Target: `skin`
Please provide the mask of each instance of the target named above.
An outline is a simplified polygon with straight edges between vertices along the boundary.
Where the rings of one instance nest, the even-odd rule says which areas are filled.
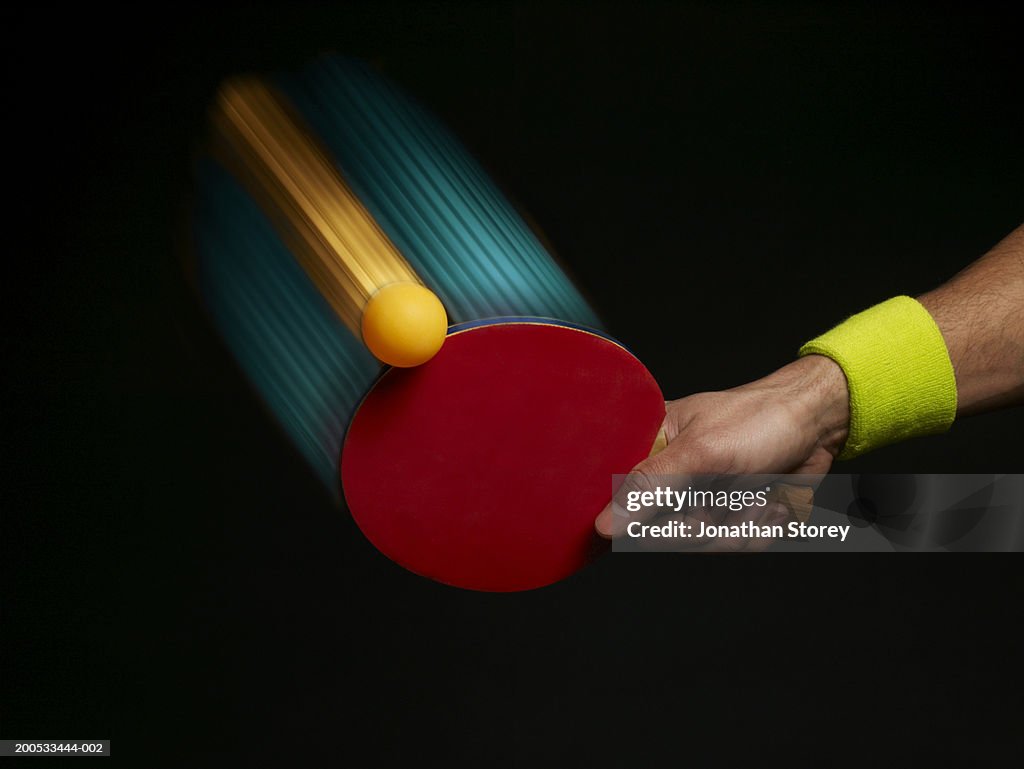
[[[666,448],[632,470],[641,479],[657,476],[703,474],[826,474],[846,441],[849,423],[849,395],[843,370],[828,357],[810,355],[786,365],[766,377],[726,391],[696,394],[668,403],[663,427],[668,441]],[[981,258],[941,286],[917,298],[934,318],[946,342],[957,381],[959,417],[1024,403],[1024,226],[1020,226]],[[615,515],[610,503],[595,521],[596,532],[607,538],[621,535],[629,520]]]

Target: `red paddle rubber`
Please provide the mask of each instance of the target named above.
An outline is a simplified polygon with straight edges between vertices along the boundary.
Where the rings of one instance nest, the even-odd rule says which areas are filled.
[[[536,588],[572,575],[601,550],[592,522],[611,497],[613,473],[626,473],[648,454],[664,415],[664,400],[656,382],[639,361],[617,344],[596,334],[554,324],[501,323],[451,333],[436,358],[415,369],[388,369],[360,405],[346,436],[341,462],[342,485],[348,506],[360,529],[383,554],[414,572],[450,585],[479,590],[510,591]]]

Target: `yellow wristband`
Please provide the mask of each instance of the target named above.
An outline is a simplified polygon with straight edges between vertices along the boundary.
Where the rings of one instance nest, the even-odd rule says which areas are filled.
[[[850,435],[838,459],[848,459],[881,446],[916,436],[945,432],[955,419],[957,403],[956,381],[946,345],[938,326],[925,308],[913,298],[899,295],[851,317],[828,332],[804,345],[798,355],[819,354],[831,358],[842,368],[846,376],[850,397]]]

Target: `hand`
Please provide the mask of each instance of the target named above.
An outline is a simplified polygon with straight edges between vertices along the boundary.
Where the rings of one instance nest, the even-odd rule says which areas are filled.
[[[849,420],[849,398],[844,374],[836,363],[824,356],[810,355],[793,362],[764,378],[727,391],[696,394],[668,403],[663,427],[668,442],[665,449],[640,463],[632,472],[643,477],[722,474],[745,475],[778,473],[783,474],[826,474],[845,443]],[[598,533],[609,538],[620,535],[628,521],[616,516],[610,503],[594,522]]]

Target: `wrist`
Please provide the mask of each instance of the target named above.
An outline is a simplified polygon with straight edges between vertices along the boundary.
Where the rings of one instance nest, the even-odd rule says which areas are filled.
[[[850,400],[847,379],[841,367],[833,360],[823,355],[811,354],[798,359],[784,366],[764,380],[781,389],[794,410],[796,422],[815,443],[835,457],[841,453],[849,435],[850,417]]]

